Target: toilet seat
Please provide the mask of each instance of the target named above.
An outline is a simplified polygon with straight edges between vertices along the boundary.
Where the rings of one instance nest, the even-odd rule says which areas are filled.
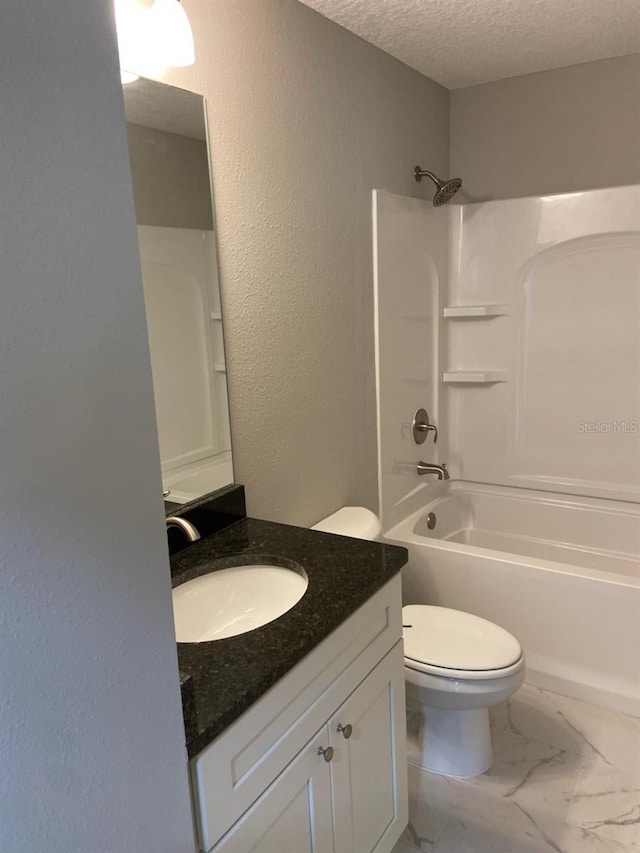
[[[524,664],[524,655],[523,655],[513,664],[505,668],[490,670],[464,670],[447,668],[412,660],[406,657],[404,662],[405,668],[418,672],[447,678],[463,680],[485,680],[496,679],[514,674],[520,670]]]
[[[442,607],[423,605],[408,605],[403,608],[403,627],[405,666],[415,671],[443,677],[464,680],[494,679],[511,675],[523,667],[524,659],[520,644],[510,633],[489,621],[471,614]]]

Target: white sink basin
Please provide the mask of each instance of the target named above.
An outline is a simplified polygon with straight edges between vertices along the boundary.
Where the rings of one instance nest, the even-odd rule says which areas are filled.
[[[177,641],[184,643],[196,643],[231,637],[251,631],[274,620],[288,611],[303,597],[308,585],[308,577],[292,569],[268,564],[255,565],[242,565],[213,571],[173,588],[174,621]]]

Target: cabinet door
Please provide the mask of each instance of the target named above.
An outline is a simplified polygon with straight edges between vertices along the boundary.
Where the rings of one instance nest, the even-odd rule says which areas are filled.
[[[329,721],[331,745],[335,748],[331,765],[336,853],[389,853],[408,822],[408,795],[407,791],[404,662],[402,642],[399,642],[382,660]]]
[[[332,819],[330,766],[318,752],[319,747],[327,748],[328,744],[328,730],[325,725],[263,794],[234,825],[213,849],[212,853],[292,853],[334,853]]]

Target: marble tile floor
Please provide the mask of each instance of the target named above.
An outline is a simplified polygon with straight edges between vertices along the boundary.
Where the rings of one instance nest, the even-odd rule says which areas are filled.
[[[408,720],[410,823],[392,853],[636,853],[640,853],[640,718],[628,716],[523,684],[510,702],[491,709],[494,752],[494,762],[487,774],[466,780],[431,774],[412,763],[417,759],[415,720]]]

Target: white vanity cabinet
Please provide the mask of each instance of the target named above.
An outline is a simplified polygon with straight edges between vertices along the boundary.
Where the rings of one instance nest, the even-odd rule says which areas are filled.
[[[200,850],[225,853],[390,853],[408,820],[405,745],[405,715],[400,583],[398,576],[389,582],[270,690],[191,763]]]

